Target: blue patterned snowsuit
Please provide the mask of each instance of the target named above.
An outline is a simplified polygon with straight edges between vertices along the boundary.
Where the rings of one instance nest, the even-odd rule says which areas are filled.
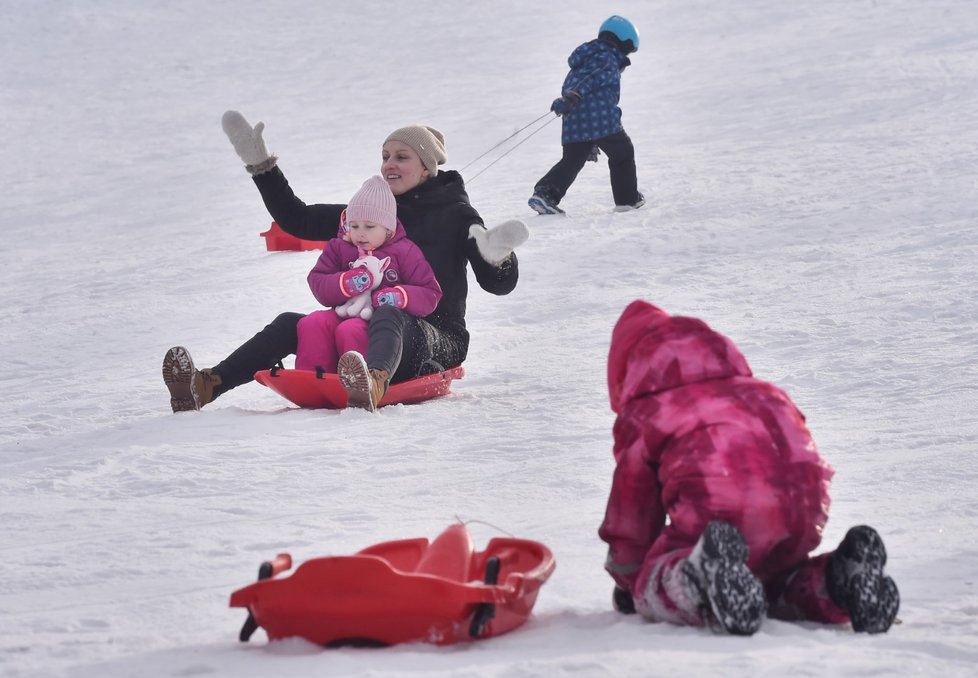
[[[573,110],[562,115],[562,158],[535,184],[533,200],[542,200],[555,207],[565,195],[597,145],[607,156],[612,190],[615,204],[621,206],[635,205],[645,200],[638,190],[633,143],[623,129],[619,107],[621,71],[631,63],[624,51],[607,40],[598,39],[582,44],[567,59],[571,68],[562,85],[562,97],[574,92],[580,96],[580,101]]]
[[[572,91],[580,95],[581,101],[572,112],[562,117],[562,144],[594,140],[622,131],[621,110],[618,105],[620,96],[620,79],[622,69],[630,63],[626,55],[610,43],[596,39],[583,44],[574,50],[568,60],[570,70],[563,83],[561,94],[565,96]]]

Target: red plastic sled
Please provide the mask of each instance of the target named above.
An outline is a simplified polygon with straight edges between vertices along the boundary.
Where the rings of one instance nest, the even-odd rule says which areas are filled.
[[[321,373],[309,370],[273,369],[256,372],[254,377],[257,382],[268,387],[300,407],[314,409],[342,409],[347,407],[347,395],[337,375],[332,373]],[[451,382],[464,376],[464,367],[458,366],[445,371],[419,377],[403,382],[390,385],[385,395],[378,404],[378,407],[401,403],[406,404],[417,403],[448,394],[451,389]]]
[[[327,241],[314,241],[301,239],[285,232],[281,228],[277,223],[273,221],[268,231],[261,232],[260,236],[265,238],[267,251],[302,251],[319,249],[323,249]]]
[[[291,567],[291,556],[282,554],[259,569],[259,581],[231,594],[230,607],[246,607],[250,614],[239,636],[245,642],[260,625],[271,640],[297,636],[320,645],[384,645],[420,641],[441,645],[502,634],[522,625],[530,615],[540,588],[556,568],[552,552],[540,542],[511,538],[492,538],[484,551],[475,553],[470,535],[463,524],[453,524],[432,543],[424,538],[387,542],[371,546],[352,556],[324,557],[306,561],[289,577],[277,579],[273,576]]]

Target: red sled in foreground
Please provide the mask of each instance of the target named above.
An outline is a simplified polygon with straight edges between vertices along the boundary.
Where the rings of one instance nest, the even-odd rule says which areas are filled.
[[[345,409],[348,403],[347,394],[336,374],[315,371],[273,368],[256,372],[254,377],[257,382],[270,388],[299,407],[313,409]],[[421,402],[450,393],[452,380],[461,378],[465,375],[462,365],[450,369],[390,385],[385,395],[378,403],[378,407],[394,404],[409,404]]]
[[[264,628],[270,640],[297,636],[319,645],[333,647],[342,645],[379,646],[418,641],[442,645],[503,634],[521,625],[529,618],[540,588],[556,568],[552,552],[540,542],[511,538],[492,538],[484,551],[475,552],[469,532],[463,524],[452,524],[432,543],[423,538],[386,542],[369,547],[352,556],[324,557],[305,561],[290,577],[273,578],[291,567],[291,557],[285,553],[260,568],[258,582],[232,593],[230,607],[246,607],[250,614],[238,637],[246,642],[258,627]]]

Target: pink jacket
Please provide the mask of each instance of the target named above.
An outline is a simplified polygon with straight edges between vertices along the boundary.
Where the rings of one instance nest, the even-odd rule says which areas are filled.
[[[408,301],[404,310],[414,316],[423,317],[432,313],[442,298],[442,290],[428,262],[419,248],[407,238],[405,229],[398,219],[394,236],[372,253],[378,258],[391,257],[390,266],[383,272],[384,279],[377,289],[401,286]],[[340,277],[360,255],[356,246],[344,238],[345,232],[341,224],[337,237],[328,241],[307,280],[313,294],[320,303],[327,307],[339,306],[349,299],[340,286]]]
[[[833,471],[819,456],[804,419],[785,392],[771,384],[754,378],[746,360],[733,343],[698,319],[672,316],[644,301],[635,301],[627,307],[613,330],[608,365],[608,383],[612,410],[618,415],[614,428],[615,471],[605,517],[598,534],[609,544],[608,570],[619,584],[631,590],[649,575],[647,564],[663,554],[693,546],[707,523],[721,518],[742,530],[750,548],[749,567],[763,580],[797,565],[818,545],[828,514],[828,487]]]

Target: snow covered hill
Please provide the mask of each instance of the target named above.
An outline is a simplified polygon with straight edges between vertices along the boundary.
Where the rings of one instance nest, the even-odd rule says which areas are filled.
[[[0,443],[0,671],[3,676],[323,676],[974,675],[978,664],[978,471],[973,457],[978,443],[978,266],[978,17],[970,0],[691,1],[492,3],[129,2],[121,0],[36,0],[0,13],[0,114],[5,161],[0,166],[0,285],[2,380]],[[395,127],[420,121],[443,130],[455,170],[547,111],[565,73],[567,55],[613,11],[629,17],[641,30],[642,46],[623,78],[624,123],[636,145],[645,209],[616,215],[604,163],[587,166],[563,203],[569,217],[537,217],[525,206],[533,184],[559,157],[559,121],[548,125],[469,183],[470,197],[488,223],[525,217],[532,235],[520,252],[521,283],[507,298],[470,290],[468,320],[473,339],[466,376],[445,399],[378,413],[301,411],[258,384],[238,388],[198,414],[171,415],[160,373],[161,356],[174,343],[188,346],[199,366],[213,365],[279,313],[316,308],[304,279],[317,253],[267,253],[258,234],[271,220],[219,126],[228,107],[267,124],[265,137],[298,195],[308,202],[343,201],[379,166],[381,141]],[[635,297],[704,320],[739,343],[757,375],[785,387],[806,415],[822,453],[837,470],[824,546],[832,548],[852,524],[871,522],[884,536],[903,599],[899,624],[883,637],[770,621],[749,640],[646,622],[612,613],[602,544],[596,536],[611,478],[611,426],[604,372],[611,326]],[[229,593],[253,580],[258,563],[286,550],[296,559],[351,553],[377,541],[437,534],[457,517],[468,521],[479,546],[504,532],[548,543],[558,562],[528,625],[513,634],[464,646],[321,650],[301,641],[237,643],[242,614],[227,607]],[[527,132],[464,171],[474,177]]]

